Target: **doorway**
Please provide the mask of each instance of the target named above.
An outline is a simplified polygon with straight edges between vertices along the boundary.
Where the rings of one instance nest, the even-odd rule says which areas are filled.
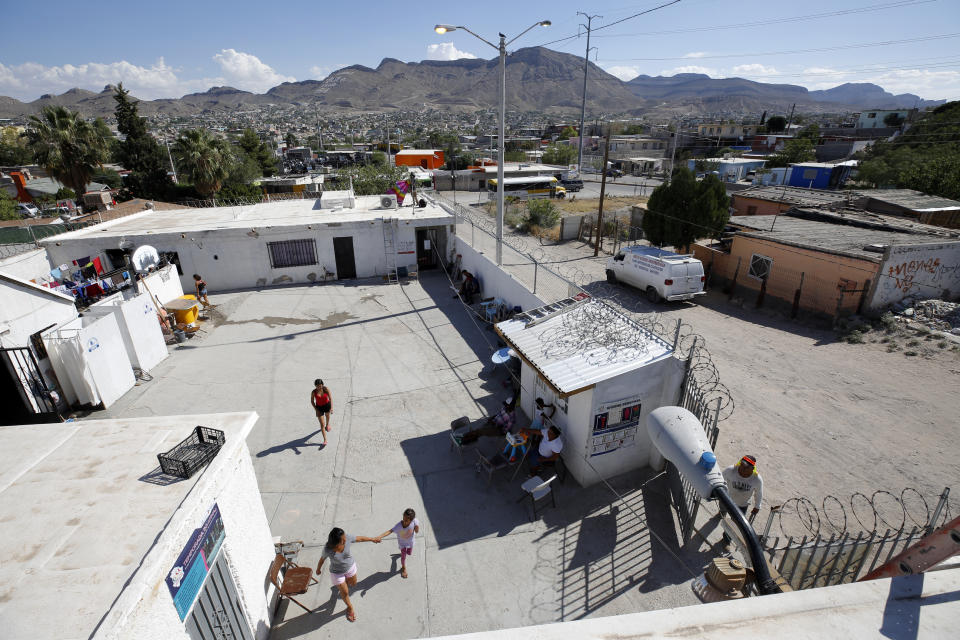
[[[353,237],[334,237],[333,239],[336,270],[338,279],[353,279],[357,278],[353,242]]]
[[[0,403],[6,410],[0,418],[0,424],[8,425],[15,424],[35,424],[59,421],[57,406],[44,381],[35,357],[28,347],[0,348]]]
[[[437,234],[436,229],[416,229],[416,253],[418,269],[422,271],[436,268],[437,264],[437,253],[440,249],[436,242]]]

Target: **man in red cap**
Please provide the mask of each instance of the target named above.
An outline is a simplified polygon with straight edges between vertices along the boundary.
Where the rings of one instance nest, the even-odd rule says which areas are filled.
[[[753,507],[750,514],[751,518],[759,512],[762,503],[763,491],[763,481],[757,470],[757,463],[756,456],[750,455],[744,455],[738,462],[724,469],[722,474],[731,498],[745,516],[751,499],[753,497]],[[729,544],[729,537],[724,533],[724,545]]]

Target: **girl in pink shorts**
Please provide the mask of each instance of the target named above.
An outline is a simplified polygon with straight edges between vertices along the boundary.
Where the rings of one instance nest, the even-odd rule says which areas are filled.
[[[401,521],[379,536],[376,540],[377,542],[391,533],[396,533],[399,545],[401,561],[401,575],[403,579],[408,577],[405,561],[406,557],[412,553],[416,533],[419,533],[419,522],[415,516],[415,512],[412,508],[408,508],[403,513]]]
[[[342,528],[335,527],[330,532],[315,573],[319,574],[324,563],[328,558],[330,562],[330,577],[332,585],[338,588],[341,596],[347,607],[347,619],[352,622],[356,620],[356,614],[349,597],[349,588],[357,584],[357,566],[350,550],[351,544],[355,542],[372,542],[379,543],[381,539],[346,534]]]

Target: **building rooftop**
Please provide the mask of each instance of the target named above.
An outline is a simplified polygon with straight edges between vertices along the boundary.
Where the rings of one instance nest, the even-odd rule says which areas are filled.
[[[788,186],[757,186],[735,193],[736,198],[751,198],[763,200],[781,202],[801,206],[819,206],[843,204],[849,199],[857,196],[851,192],[843,192],[822,190]]]
[[[441,150],[427,149],[403,149],[393,154],[394,156],[407,155],[418,155],[435,154],[443,151]]]
[[[344,192],[327,191],[318,199],[303,199],[285,200],[249,205],[202,208],[184,208],[161,211],[150,211],[50,238],[50,242],[68,239],[208,231],[225,229],[264,228],[285,226],[339,224],[366,221],[383,217],[396,218],[400,220],[447,219],[451,217],[444,209],[430,203],[424,208],[412,209],[412,198],[406,197],[402,208],[380,208],[380,196],[356,196],[354,208],[339,208],[335,206],[324,206],[329,198],[331,203],[344,202]]]
[[[10,453],[0,473],[0,553],[4,559],[0,567],[0,617],[3,621],[5,639],[91,637],[104,614],[108,611],[186,495],[210,473],[215,475],[218,460],[225,460],[228,448],[242,446],[258,416],[254,412],[209,415],[91,420],[53,424],[0,427],[0,450]],[[198,424],[225,431],[225,447],[208,467],[189,479],[166,484],[154,479],[160,474],[156,455],[173,447]]]
[[[624,373],[635,370],[672,354],[671,345],[605,303],[587,299],[576,301],[571,298],[565,307],[563,301],[526,312],[512,319],[495,325],[499,334],[528,362],[562,394],[569,394]]]
[[[897,205],[912,211],[923,212],[960,209],[960,202],[946,198],[926,194],[918,191],[907,189],[877,189],[860,191],[861,196],[882,202]]]
[[[896,244],[940,243],[957,239],[959,234],[925,232],[925,229],[939,229],[922,225],[912,228],[889,218],[878,220],[859,214],[831,215],[821,211],[800,209],[777,216],[738,216],[731,219],[730,224],[742,228],[740,234],[749,237],[769,239],[785,244],[840,255],[879,262],[883,254],[883,247]]]

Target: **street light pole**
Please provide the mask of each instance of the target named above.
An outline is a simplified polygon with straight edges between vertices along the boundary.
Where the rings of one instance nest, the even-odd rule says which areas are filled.
[[[496,262],[498,266],[502,266],[502,247],[504,216],[505,187],[504,182],[505,140],[505,95],[506,73],[505,65],[506,49],[505,35],[500,34],[499,47],[500,87],[500,114],[498,138],[497,201],[497,212],[496,235],[497,239],[496,250]]]
[[[504,34],[499,34],[499,44],[495,45],[464,26],[458,26],[441,24],[435,26],[435,31],[440,35],[459,29],[464,30],[491,47],[498,50],[499,58],[500,84],[500,116],[498,138],[497,200],[496,249],[496,261],[498,266],[502,266],[502,254],[504,211],[504,167],[505,145],[505,111],[506,97],[505,93],[506,75],[505,63],[506,47],[535,27],[552,25],[549,20],[543,20],[532,25],[508,42]]]

